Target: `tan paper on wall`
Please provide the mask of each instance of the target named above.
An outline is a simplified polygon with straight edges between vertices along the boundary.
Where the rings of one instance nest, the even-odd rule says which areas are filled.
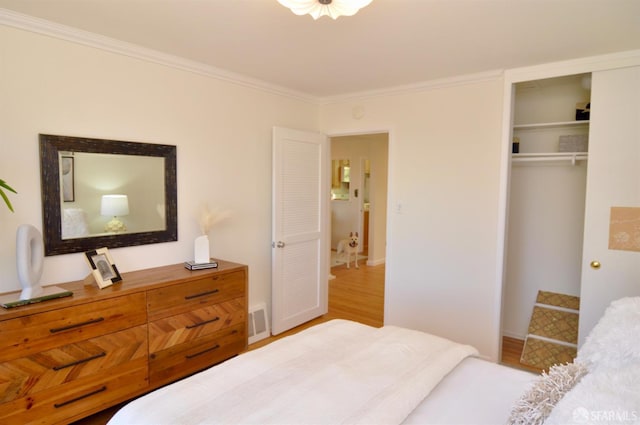
[[[640,207],[611,207],[610,217],[609,240],[609,249],[616,250],[636,251],[640,252]]]

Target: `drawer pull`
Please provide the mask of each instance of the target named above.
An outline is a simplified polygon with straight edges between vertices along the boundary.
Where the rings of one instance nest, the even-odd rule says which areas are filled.
[[[215,318],[201,322],[190,325],[188,325],[184,328],[189,329],[191,329],[208,324],[209,323],[215,322],[221,319],[219,317],[215,317]]]
[[[185,356],[186,359],[191,359],[198,356],[217,349],[221,347],[219,346],[221,345],[217,344],[216,345],[210,348],[204,350],[197,353],[192,354],[188,355]]]
[[[196,294],[184,296],[185,300],[188,300],[196,298],[214,294],[219,292],[219,289],[215,289],[213,290],[204,292]]]
[[[102,317],[98,317],[100,318],[93,319],[83,322],[63,327],[50,329],[50,333],[55,333],[68,330],[75,328],[81,327],[87,325],[96,323],[106,320]]]
[[[107,388],[106,386],[102,386],[102,387],[89,393],[80,396],[61,403],[58,403],[54,404],[54,408],[59,408],[67,405],[81,400],[99,393],[103,392],[108,389]]]
[[[52,369],[55,371],[57,371],[65,368],[70,367],[87,362],[102,357],[103,357],[107,354],[105,352],[101,352],[101,353],[94,355],[84,359],[79,360],[66,364],[58,366],[54,366]]]

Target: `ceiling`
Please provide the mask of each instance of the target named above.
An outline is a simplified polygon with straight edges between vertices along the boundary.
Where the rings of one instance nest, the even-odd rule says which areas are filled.
[[[315,21],[309,16],[297,16],[274,0],[0,0],[0,7],[159,51],[316,98],[324,98],[411,85],[438,79],[622,51],[640,49],[640,0],[376,0],[353,16],[333,20],[325,16]]]

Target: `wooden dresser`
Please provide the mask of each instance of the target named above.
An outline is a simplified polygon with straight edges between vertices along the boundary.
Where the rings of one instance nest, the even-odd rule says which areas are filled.
[[[223,361],[247,349],[247,298],[248,266],[218,260],[219,268],[189,271],[179,264],[121,274],[123,281],[102,290],[98,289],[90,275],[86,280],[56,285],[73,292],[73,296],[9,309],[0,309],[0,424],[31,424],[69,423]]]

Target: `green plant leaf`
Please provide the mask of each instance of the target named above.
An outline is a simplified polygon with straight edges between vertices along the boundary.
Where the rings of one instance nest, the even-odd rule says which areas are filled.
[[[12,187],[7,184],[4,180],[0,179],[0,187],[2,187],[14,193],[17,193]]]
[[[18,193],[12,187],[7,184],[4,180],[0,179],[0,195],[3,199],[10,211],[14,212],[14,210],[10,201],[6,194],[2,188],[3,188],[14,193]]]

